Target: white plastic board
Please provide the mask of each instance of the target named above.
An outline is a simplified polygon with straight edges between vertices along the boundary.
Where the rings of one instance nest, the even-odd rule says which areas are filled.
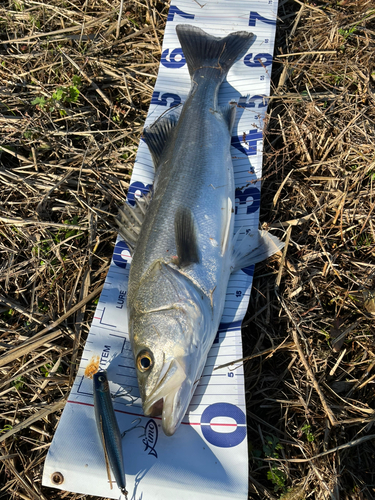
[[[230,277],[222,321],[200,382],[182,424],[171,438],[162,433],[160,419],[143,416],[127,328],[126,295],[131,258],[126,243],[118,238],[109,272],[95,314],[76,379],[48,453],[44,468],[43,485],[80,493],[120,499],[121,493],[115,482],[109,483],[103,451],[96,427],[93,406],[92,380],[84,375],[92,369],[107,369],[112,394],[116,396],[114,405],[121,432],[130,429],[123,439],[123,449],[127,487],[131,500],[205,500],[221,498],[246,500],[248,492],[248,455],[246,433],[246,411],[242,365],[214,370],[217,366],[242,357],[241,323],[247,308],[252,283],[253,267],[240,271]],[[195,25],[216,36],[225,36],[232,31],[247,30],[253,32],[257,37],[248,54],[234,65],[220,90],[219,103],[239,102],[231,147],[237,189],[236,198],[235,230],[256,231],[258,227],[262,157],[262,130],[269,92],[278,0],[172,0],[165,32],[160,68],[146,122],[150,124],[170,107],[184,101],[190,88],[190,78],[175,30],[177,24],[182,23]],[[134,204],[134,198],[147,191],[153,182],[154,170],[147,146],[141,140],[128,193],[128,201]],[[62,483],[58,486],[52,481],[59,472]]]

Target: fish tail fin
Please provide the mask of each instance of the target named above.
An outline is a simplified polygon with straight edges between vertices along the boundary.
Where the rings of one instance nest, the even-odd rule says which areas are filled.
[[[191,78],[198,69],[206,68],[215,69],[222,81],[233,64],[246,53],[249,48],[256,38],[254,34],[246,31],[240,31],[232,33],[223,38],[220,38],[210,35],[201,29],[191,25],[181,24],[176,26],[176,31],[186,60]]]

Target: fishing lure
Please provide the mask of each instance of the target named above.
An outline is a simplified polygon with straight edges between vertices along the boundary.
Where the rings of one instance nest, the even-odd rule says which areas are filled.
[[[107,375],[106,371],[100,371],[93,375],[93,385],[94,403],[95,417],[106,460],[106,464],[109,464],[115,478],[117,484],[123,494],[127,499],[127,494],[122,449],[122,437],[118,425],[114,410],[109,387]]]

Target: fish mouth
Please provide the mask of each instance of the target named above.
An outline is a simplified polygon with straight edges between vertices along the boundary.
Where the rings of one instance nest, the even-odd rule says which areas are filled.
[[[173,435],[184,415],[186,410],[185,406],[181,405],[181,392],[183,383],[186,379],[186,374],[181,361],[177,359],[173,359],[169,364],[165,364],[162,370],[155,388],[143,403],[143,408],[145,416],[157,416],[162,415],[162,425],[164,433],[169,436]]]

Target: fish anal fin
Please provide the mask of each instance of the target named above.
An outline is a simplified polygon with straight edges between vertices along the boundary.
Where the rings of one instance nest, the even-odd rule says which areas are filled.
[[[239,243],[238,240],[240,229],[234,238],[234,244],[232,270],[233,273],[238,270],[260,262],[266,259],[282,249],[284,247],[284,243],[277,237],[265,231],[258,231],[253,234],[251,233],[247,234]]]
[[[199,263],[199,256],[196,226],[192,211],[186,207],[179,207],[176,213],[174,222],[175,230],[175,238],[178,261],[178,265],[181,267],[185,267],[193,263]]]

